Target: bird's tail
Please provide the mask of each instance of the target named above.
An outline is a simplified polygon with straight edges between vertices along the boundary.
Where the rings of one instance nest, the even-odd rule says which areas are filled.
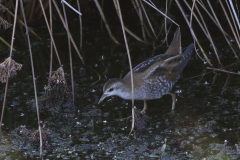
[[[187,64],[190,59],[194,48],[194,44],[190,44],[185,50],[182,55],[183,55],[182,62],[174,68],[179,71],[180,73]]]

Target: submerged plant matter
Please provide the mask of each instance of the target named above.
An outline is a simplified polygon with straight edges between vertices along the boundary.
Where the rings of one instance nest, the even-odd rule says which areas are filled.
[[[51,82],[49,83],[53,82],[58,84],[61,83],[66,84],[66,80],[64,74],[64,72],[61,66],[60,69],[59,67],[56,71],[52,71],[52,76],[53,77],[49,78],[48,82]]]

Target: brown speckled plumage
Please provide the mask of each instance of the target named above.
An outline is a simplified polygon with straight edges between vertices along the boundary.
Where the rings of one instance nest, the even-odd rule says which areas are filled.
[[[180,28],[178,28],[175,33],[172,41],[167,51],[163,54],[158,55],[143,62],[138,65],[133,69],[134,87],[134,100],[144,100],[157,99],[162,97],[163,95],[168,94],[176,82],[180,77],[181,72],[188,62],[191,56],[194,46],[193,44],[190,44],[182,54],[181,45],[181,37]],[[115,95],[119,96],[124,99],[131,100],[131,77],[129,72],[122,80],[117,78],[111,79],[105,83],[103,90],[103,95],[100,100],[99,103],[104,99],[109,96]],[[174,101],[173,108],[174,109],[175,102]],[[144,112],[146,109],[144,105]]]

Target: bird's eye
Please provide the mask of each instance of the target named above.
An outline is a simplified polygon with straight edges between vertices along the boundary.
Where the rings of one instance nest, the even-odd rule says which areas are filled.
[[[112,92],[113,90],[113,88],[111,88],[110,87],[109,92]]]

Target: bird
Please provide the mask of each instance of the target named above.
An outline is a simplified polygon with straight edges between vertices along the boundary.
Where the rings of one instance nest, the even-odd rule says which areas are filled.
[[[180,27],[178,27],[174,35],[172,42],[167,50],[164,54],[160,54],[154,57],[150,58],[143,62],[137,65],[133,70],[134,94],[134,100],[144,100],[144,107],[140,113],[146,113],[147,107],[147,100],[160,99],[163,95],[170,94],[172,97],[172,114],[174,111],[176,99],[175,94],[171,92],[173,86],[179,79],[183,69],[187,64],[191,57],[194,48],[194,44],[190,44],[182,54],[181,40],[181,36]],[[123,79],[117,78],[110,79],[104,84],[103,89],[103,94],[100,99],[98,103],[99,104],[107,97],[114,96],[118,96],[126,100],[132,100],[131,73],[129,72]]]

